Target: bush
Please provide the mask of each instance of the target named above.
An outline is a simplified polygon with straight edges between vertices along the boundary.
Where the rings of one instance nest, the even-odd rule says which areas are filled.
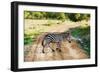
[[[72,36],[74,36],[76,38],[80,38],[81,39],[83,43],[79,42],[78,42],[82,48],[86,51],[89,56],[90,56],[90,26],[85,27],[83,28],[84,27],[79,27],[70,29]]]
[[[77,22],[75,21],[87,20],[87,22],[90,18],[90,14],[86,14],[74,13],[70,13],[69,15],[68,13],[68,18],[72,21]]]
[[[26,45],[27,44],[31,44],[33,40],[32,39],[29,35],[25,34],[24,35],[24,44]]]
[[[70,13],[58,12],[37,12],[29,11],[25,11],[24,14],[24,18],[27,19],[53,19],[65,21],[66,20],[70,20],[75,22],[78,21],[85,20],[89,20],[90,18],[90,14],[74,13]]]

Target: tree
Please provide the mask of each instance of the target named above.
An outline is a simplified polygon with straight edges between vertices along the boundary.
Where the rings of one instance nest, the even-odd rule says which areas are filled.
[[[24,14],[24,18],[27,19],[31,18],[31,12],[29,11],[25,11]]]
[[[90,14],[74,13],[70,13],[58,12],[37,12],[29,11],[25,11],[24,14],[24,18],[27,19],[51,19],[62,20],[63,23],[64,21],[69,19],[70,20],[75,22],[78,21],[85,20],[89,20],[90,18]]]

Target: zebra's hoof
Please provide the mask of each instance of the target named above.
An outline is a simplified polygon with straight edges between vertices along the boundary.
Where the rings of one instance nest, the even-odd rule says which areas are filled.
[[[55,48],[58,49],[60,48]]]
[[[71,43],[71,41],[68,42]]]
[[[45,53],[43,50],[42,53]]]
[[[59,51],[60,52],[61,52],[60,48]]]
[[[55,50],[52,50],[52,52],[55,52]]]
[[[61,52],[61,49],[59,48],[55,48],[60,52]]]

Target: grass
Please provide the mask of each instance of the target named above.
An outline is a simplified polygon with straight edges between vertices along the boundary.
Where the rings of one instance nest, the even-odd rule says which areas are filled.
[[[27,44],[31,44],[33,40],[32,39],[30,36],[31,35],[24,34],[24,44],[26,45]]]
[[[80,38],[81,39],[83,43],[79,42],[80,46],[86,51],[89,56],[90,56],[90,26],[81,27],[83,26],[75,28],[70,29],[72,36],[74,36],[76,38]]]

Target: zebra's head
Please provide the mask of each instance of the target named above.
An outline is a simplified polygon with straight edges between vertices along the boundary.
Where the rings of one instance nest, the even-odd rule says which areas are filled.
[[[70,31],[66,32],[66,36],[65,34],[67,40],[68,40],[69,43],[71,43],[71,32]]]

